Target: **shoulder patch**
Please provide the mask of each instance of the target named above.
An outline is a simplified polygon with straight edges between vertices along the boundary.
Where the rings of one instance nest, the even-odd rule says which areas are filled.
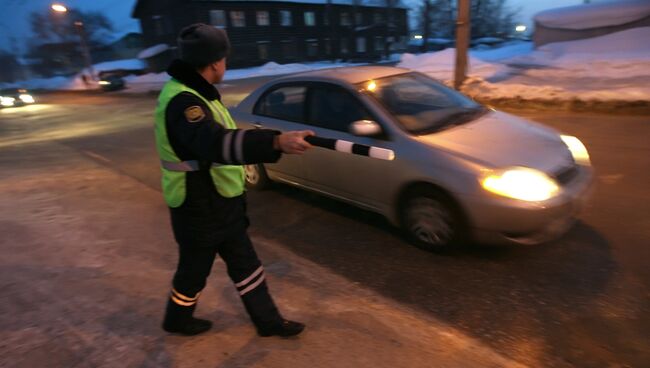
[[[187,107],[184,111],[184,114],[188,122],[193,123],[198,122],[204,119],[205,118],[205,114],[200,106],[196,106]]]

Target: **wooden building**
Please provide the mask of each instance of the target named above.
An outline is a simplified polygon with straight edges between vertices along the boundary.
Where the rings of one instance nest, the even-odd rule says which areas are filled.
[[[270,61],[281,63],[339,59],[357,61],[375,60],[394,52],[400,52],[406,49],[408,36],[407,7],[399,0],[177,0],[137,0],[132,17],[139,19],[144,37],[144,46],[168,45],[172,51],[168,53],[170,58],[175,56],[176,38],[182,28],[193,23],[201,22],[225,29],[228,33],[232,46],[232,52],[227,64],[235,67],[260,65]]]

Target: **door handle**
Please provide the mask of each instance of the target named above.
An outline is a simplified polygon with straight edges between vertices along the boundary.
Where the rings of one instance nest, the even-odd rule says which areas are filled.
[[[253,127],[257,129],[261,129],[263,127],[262,123],[257,122],[253,122],[252,125]]]

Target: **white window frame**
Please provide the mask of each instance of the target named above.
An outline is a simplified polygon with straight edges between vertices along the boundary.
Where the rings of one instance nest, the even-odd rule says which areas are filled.
[[[226,28],[227,26],[226,11],[218,9],[212,9],[209,13],[210,20],[210,24],[215,27],[220,28]],[[223,23],[221,24],[218,23]]]
[[[280,15],[280,25],[283,26],[292,26],[293,22],[292,16],[292,12],[289,10],[281,10],[279,11]]]
[[[259,10],[257,11],[256,12],[256,25],[259,26],[269,26],[270,24],[270,15],[269,11],[263,10]]]
[[[349,48],[348,43],[349,41],[347,37],[342,37],[340,40],[340,53],[343,54],[348,54],[349,52]]]
[[[242,27],[246,27],[246,16],[245,11],[241,10],[236,10],[234,11],[230,11],[229,14],[232,26],[233,27],[241,28]]]
[[[343,26],[349,26],[351,25],[351,21],[350,14],[349,12],[341,12],[340,15],[340,25]]]
[[[315,12],[313,11],[305,11],[304,14],[304,22],[305,26],[316,26],[316,19]]]
[[[270,58],[269,53],[270,55],[270,49],[268,46],[270,43],[270,41],[257,41],[257,45],[258,57],[260,60],[269,60]],[[267,46],[266,49],[266,58],[262,58],[260,54],[260,46],[261,46],[263,45]]]
[[[365,37],[357,37],[356,40],[356,52],[359,53],[363,53],[367,52],[367,41]]]
[[[384,46],[386,41],[385,41],[384,37],[380,36],[375,36],[375,51],[384,51]]]

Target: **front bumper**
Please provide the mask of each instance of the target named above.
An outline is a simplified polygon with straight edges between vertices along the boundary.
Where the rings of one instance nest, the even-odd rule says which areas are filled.
[[[528,202],[500,197],[486,192],[481,196],[458,196],[464,206],[470,225],[473,239],[480,243],[538,244],[558,238],[569,230],[575,222],[577,215],[592,192],[593,174],[593,168],[586,166],[579,166],[577,174],[568,182],[563,185],[561,193],[557,196],[546,201],[538,202]]]

